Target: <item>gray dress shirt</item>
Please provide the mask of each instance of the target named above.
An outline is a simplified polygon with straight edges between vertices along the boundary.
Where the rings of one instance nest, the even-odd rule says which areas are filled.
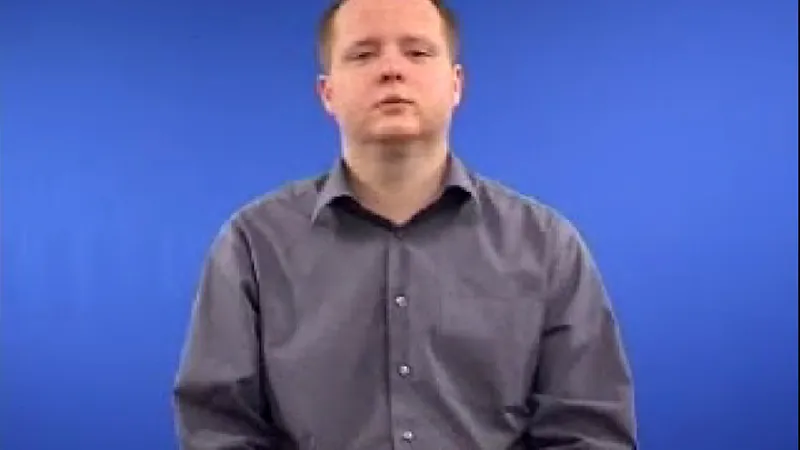
[[[368,450],[413,449],[436,450],[577,449],[636,449],[632,378],[611,306],[595,265],[575,227],[549,207],[469,171],[459,159],[452,156],[446,189],[440,200],[401,229],[359,207],[348,189],[342,162],[317,179],[294,182],[249,203],[235,213],[216,237],[202,274],[174,390],[177,430],[181,448],[188,450]]]

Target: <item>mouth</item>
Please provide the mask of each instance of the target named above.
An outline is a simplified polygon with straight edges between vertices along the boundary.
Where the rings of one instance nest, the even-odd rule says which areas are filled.
[[[391,95],[393,96],[388,96],[380,100],[377,104],[379,106],[384,106],[405,105],[409,105],[413,103],[413,102],[403,97],[397,96]]]

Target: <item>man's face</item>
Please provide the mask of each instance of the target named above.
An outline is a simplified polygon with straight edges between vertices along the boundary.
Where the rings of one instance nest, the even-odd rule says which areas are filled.
[[[325,108],[337,121],[344,135],[351,140],[361,142],[388,142],[441,137],[447,130],[453,110],[460,100],[462,85],[462,69],[451,61],[444,22],[435,6],[428,0],[349,0],[342,5],[334,20],[329,73],[320,78],[319,91]]]

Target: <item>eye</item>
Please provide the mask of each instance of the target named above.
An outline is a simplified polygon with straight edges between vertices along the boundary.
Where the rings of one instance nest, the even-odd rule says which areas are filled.
[[[354,61],[359,61],[367,59],[375,55],[375,51],[367,49],[359,49],[351,52],[347,54],[347,59]]]
[[[421,57],[430,56],[430,53],[422,50],[411,50],[408,52],[410,56],[415,57]]]

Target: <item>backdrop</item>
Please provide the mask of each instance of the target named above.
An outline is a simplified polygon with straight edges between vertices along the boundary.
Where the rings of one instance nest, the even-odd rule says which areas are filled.
[[[620,318],[637,382],[643,450],[792,450],[797,448],[798,181],[797,2],[792,0],[698,0],[587,2],[541,0],[497,3],[455,2],[463,23],[467,82],[465,102],[456,119],[453,147],[470,166],[557,207],[582,229],[599,263]],[[314,28],[324,2],[174,0],[166,1],[60,2],[5,0],[0,11],[2,106],[2,318],[0,336],[0,447],[4,450],[159,450],[176,448],[169,396],[201,263],[222,222],[243,203],[290,180],[312,176],[329,167],[338,150],[337,132],[315,98]]]

